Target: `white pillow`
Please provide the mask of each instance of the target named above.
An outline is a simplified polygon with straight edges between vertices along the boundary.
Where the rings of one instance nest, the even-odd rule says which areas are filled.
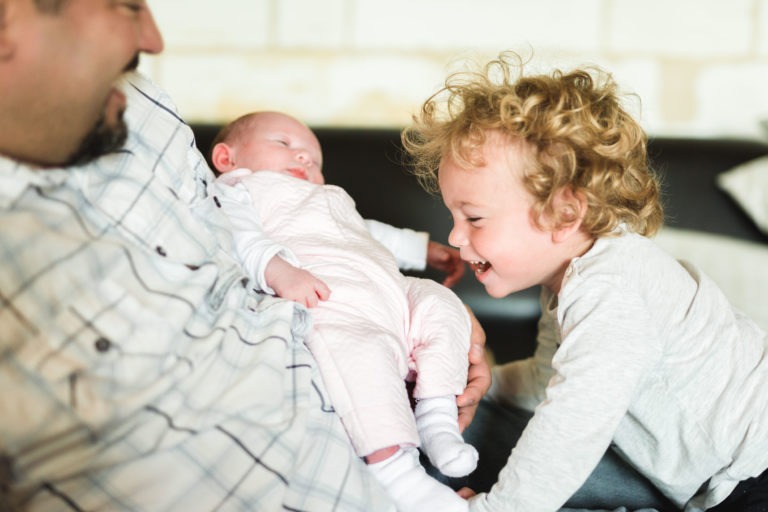
[[[717,184],[731,196],[751,218],[762,231],[768,234],[768,156],[764,156],[739,165],[717,176]]]
[[[705,232],[665,227],[655,236],[655,242],[675,258],[685,260],[694,264],[712,279],[722,290],[734,306],[746,314],[768,333],[768,265],[768,244],[746,241],[725,236],[710,234]]]

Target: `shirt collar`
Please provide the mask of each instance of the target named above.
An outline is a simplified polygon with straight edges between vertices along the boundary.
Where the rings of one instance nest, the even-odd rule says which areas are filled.
[[[45,169],[24,164],[0,155],[0,208],[7,208],[23,194],[27,189],[35,187],[52,187],[59,186],[67,180],[70,171],[59,168]]]

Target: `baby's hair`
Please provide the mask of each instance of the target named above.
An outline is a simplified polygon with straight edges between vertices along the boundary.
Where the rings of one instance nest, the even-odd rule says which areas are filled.
[[[526,155],[524,185],[534,198],[534,218],[539,225],[545,215],[553,220],[547,227],[559,227],[570,221],[552,207],[557,192],[568,187],[587,198],[587,207],[581,229],[595,237],[610,235],[622,222],[630,230],[649,236],[655,233],[664,221],[659,182],[648,167],[646,149],[647,137],[641,127],[621,106],[616,84],[611,75],[594,66],[566,72],[557,70],[549,74],[524,76],[521,58],[512,52],[504,53],[477,72],[462,72],[451,75],[439,91],[426,100],[411,126],[402,131],[402,142],[411,159],[412,170],[427,190],[439,192],[437,174],[441,159],[449,158],[465,169],[483,165],[478,152],[489,130],[498,130],[512,143],[523,141]]]
[[[261,112],[256,111],[245,114],[224,125],[216,134],[208,150],[208,160],[212,163],[214,158],[213,156],[214,148],[220,143],[225,143],[231,146],[240,142],[240,138],[246,134],[251,127],[252,123]],[[222,173],[211,163],[211,168],[217,177]]]
[[[250,128],[251,123],[260,112],[250,112],[239,117],[223,126],[217,133],[213,140],[209,149],[209,155],[212,159],[213,148],[218,144],[224,142],[231,145],[237,142],[240,137]]]

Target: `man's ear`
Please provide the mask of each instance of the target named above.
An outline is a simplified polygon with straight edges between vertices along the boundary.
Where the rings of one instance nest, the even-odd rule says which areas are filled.
[[[587,209],[587,200],[585,195],[581,192],[576,192],[570,187],[565,187],[556,192],[553,202],[553,210],[555,213],[557,224],[552,232],[553,241],[557,243],[565,241],[573,234],[578,232],[580,228]]]
[[[0,0],[0,61],[5,61],[10,59],[13,55],[15,51],[15,44],[11,39],[8,28],[8,6],[6,0]]]
[[[8,42],[5,37],[3,37],[2,29],[0,27],[0,61],[6,61],[10,59],[13,55],[14,51],[13,45]]]
[[[11,39],[8,33],[8,30],[5,23],[5,11],[4,0],[0,0],[0,62],[9,60],[14,56],[16,45]]]
[[[211,153],[211,159],[214,167],[221,173],[225,173],[235,169],[235,164],[233,158],[233,151],[231,147],[225,143],[221,142],[215,145]]]

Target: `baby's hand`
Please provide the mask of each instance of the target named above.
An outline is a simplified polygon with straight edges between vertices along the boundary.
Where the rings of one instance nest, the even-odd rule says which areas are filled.
[[[446,274],[443,285],[450,288],[458,282],[462,277],[465,271],[465,264],[461,257],[457,249],[429,240],[427,250],[427,265]]]
[[[268,284],[279,297],[297,302],[309,308],[316,306],[320,300],[327,300],[331,292],[327,285],[308,271],[295,267],[278,256],[274,256],[265,269],[265,278]]]

